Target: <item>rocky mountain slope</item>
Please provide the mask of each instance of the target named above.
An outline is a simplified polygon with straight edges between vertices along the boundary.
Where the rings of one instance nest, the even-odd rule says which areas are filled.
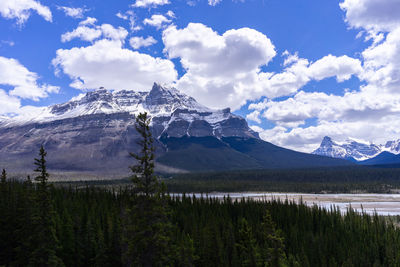
[[[134,127],[135,114],[146,111],[152,117],[151,125],[155,143],[159,171],[169,172],[238,169],[304,167],[341,165],[348,164],[344,161],[297,152],[281,148],[259,139],[258,134],[249,128],[245,119],[231,113],[230,109],[214,110],[201,105],[194,99],[172,88],[165,88],[155,83],[149,92],[119,91],[114,93],[101,88],[65,103],[42,108],[31,114],[12,118],[2,117],[0,121],[0,166],[14,171],[31,170],[33,159],[36,155],[41,144],[47,149],[49,166],[54,170],[67,171],[80,171],[104,173],[109,172],[129,173],[128,166],[134,163],[128,155],[130,151],[136,152],[140,149],[137,145],[138,135]]]

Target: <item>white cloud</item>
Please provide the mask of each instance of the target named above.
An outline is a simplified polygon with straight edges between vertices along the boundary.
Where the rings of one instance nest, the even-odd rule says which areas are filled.
[[[275,144],[303,151],[310,152],[318,147],[323,137],[327,135],[337,140],[342,141],[350,137],[371,141],[375,143],[383,143],[389,140],[398,139],[400,135],[400,35],[400,2],[396,0],[346,0],[339,4],[346,16],[345,20],[351,28],[361,29],[357,38],[364,34],[366,42],[372,40],[371,45],[361,53],[360,60],[346,56],[336,57],[329,55],[311,64],[307,60],[298,58],[298,54],[290,55],[287,51],[283,54],[286,58],[284,66],[289,66],[282,73],[270,75],[269,80],[273,81],[274,77],[278,76],[281,88],[274,90],[277,92],[296,93],[295,87],[300,88],[310,80],[321,80],[325,78],[335,76],[338,82],[348,79],[353,75],[357,75],[361,81],[367,83],[354,91],[346,91],[343,96],[317,92],[307,93],[302,91],[283,101],[275,101],[267,100],[249,105],[249,109],[261,112],[261,116],[276,124],[276,128],[265,130],[258,129],[262,138]],[[306,124],[307,119],[312,121]]]
[[[156,43],[157,43],[157,39],[156,41],[152,36],[149,36],[145,38],[141,37],[131,37],[129,41],[130,45],[135,49],[138,49],[142,47],[147,47],[152,45]]]
[[[172,62],[168,60],[159,58],[155,58],[149,55],[123,48],[121,41],[103,39],[95,42],[94,44],[86,47],[77,47],[70,49],[61,49],[57,50],[57,56],[52,62],[56,69],[56,72],[63,72],[73,80],[71,86],[78,89],[95,89],[103,86],[109,89],[119,90],[124,89],[129,89],[141,91],[145,91],[149,90],[155,81],[169,84],[176,80],[177,73]]]
[[[165,47],[165,51],[170,58],[180,58],[181,63],[186,72],[177,83],[178,88],[193,96],[204,104],[216,108],[222,108],[222,105],[227,105],[234,109],[238,108],[249,100],[254,100],[264,96],[268,98],[272,98],[294,94],[301,88],[312,80],[318,81],[330,77],[335,77],[340,82],[348,79],[353,75],[361,75],[363,71],[360,60],[343,55],[339,57],[331,55],[326,56],[314,62],[299,58],[297,53],[290,55],[287,51],[282,54],[285,56],[284,69],[281,73],[274,73],[262,72],[260,68],[267,65],[276,54],[273,44],[265,35],[253,29],[245,28],[234,30],[230,30],[221,35],[202,24],[190,23],[185,29],[178,29],[174,25],[163,31],[163,39]]]
[[[94,24],[96,19],[89,18],[82,22],[81,21],[80,26],[73,30],[73,31],[62,34],[61,39],[62,42],[67,42],[73,39],[77,38],[82,40],[91,42],[101,37],[108,38],[112,40],[118,40],[123,41],[129,33],[122,27],[115,28],[109,24],[103,24],[99,26]]]
[[[4,90],[0,89],[0,115],[2,114],[15,113],[20,107],[20,101],[17,97],[11,96],[8,95]]]
[[[362,69],[360,60],[348,57],[346,55],[338,57],[330,55],[328,55],[311,64],[308,69],[308,75],[310,78],[318,81],[327,78],[336,76],[338,82],[342,82],[351,78],[351,75],[358,75],[362,73],[363,69]]]
[[[246,115],[246,119],[249,120],[254,121],[258,123],[261,123],[261,119],[259,118],[260,114],[260,111],[256,110]]]
[[[79,25],[94,25],[97,21],[97,19],[92,17],[87,17],[87,18],[79,23]]]
[[[1,39],[0,46],[0,47],[4,44],[8,46],[12,47],[16,44],[15,43],[14,41],[2,40]]]
[[[388,33],[384,41],[377,45],[373,45],[362,52],[364,63],[365,72],[363,76],[364,80],[368,81],[369,85],[375,86],[383,90],[387,90],[395,93],[399,93],[400,85],[400,25],[399,27]]]
[[[172,18],[176,18],[175,13],[173,11],[169,10],[166,14],[168,17]]]
[[[88,9],[80,8],[75,8],[63,6],[58,6],[57,8],[60,10],[64,11],[65,15],[74,18],[83,18],[85,12],[89,10]]]
[[[332,137],[336,140],[343,140],[349,137],[353,137],[373,141],[377,143],[382,143],[386,140],[397,139],[396,134],[400,134],[400,130],[390,125],[390,121],[395,125],[399,125],[400,121],[398,118],[400,114],[400,96],[380,91],[373,91],[370,87],[365,87],[360,91],[348,92],[341,96],[317,92],[308,93],[301,91],[294,96],[284,101],[265,101],[251,105],[248,107],[256,110],[261,111],[265,109],[262,116],[277,125],[276,129],[262,131],[260,136],[266,140],[282,146],[300,150],[310,152],[318,146],[324,136],[328,135]],[[302,127],[307,119],[312,119],[316,120],[314,126]]]
[[[221,2],[223,0],[208,0],[208,4],[212,6],[215,6]]]
[[[352,137],[371,141],[375,143],[383,143],[388,140],[399,138],[400,132],[400,70],[400,2],[396,0],[384,0],[380,1],[366,0],[346,0],[339,5],[345,11],[346,21],[350,27],[360,29],[358,37],[365,33],[365,41],[372,40],[372,44],[361,53],[361,61],[345,56],[339,57],[327,56],[314,63],[303,62],[303,66],[298,66],[296,71],[287,68],[284,72],[286,76],[291,73],[294,87],[307,83],[309,79],[320,80],[330,76],[336,76],[338,82],[348,79],[352,75],[357,75],[361,81],[367,83],[355,91],[347,92],[342,96],[316,92],[310,93],[300,92],[284,101],[274,101],[268,100],[250,105],[248,109],[262,112],[262,116],[278,125],[274,128],[260,131],[261,137],[278,145],[309,152],[318,147],[323,137],[328,135],[339,141]],[[284,54],[293,66],[299,65],[299,59],[286,52]],[[313,120],[312,126],[304,123],[309,119]],[[296,80],[295,77],[304,77],[303,81]],[[281,81],[289,80],[289,76]]]
[[[331,77],[336,77],[338,82],[342,82],[351,78],[352,75],[361,75],[363,71],[360,60],[349,57],[345,55],[339,57],[328,55],[312,63],[311,63],[306,59],[298,58],[297,54],[291,55],[285,53],[287,57],[284,64],[287,67],[280,73],[274,74],[266,73],[261,75],[265,88],[264,92],[267,97],[272,98],[291,95],[296,92],[312,80],[319,81]]]
[[[14,87],[9,91],[9,95],[13,96],[27,99],[31,99],[37,101],[41,98],[47,97],[49,93],[53,93],[58,92],[59,88],[57,87],[45,84],[39,84],[38,82],[39,76],[35,73],[30,71],[16,60],[17,59],[7,58],[0,56],[0,85],[5,85]]]
[[[147,7],[157,7],[155,6],[170,4],[169,0],[136,0],[135,4],[131,5],[134,7],[146,8]]]
[[[41,4],[37,1],[33,0],[0,0],[0,13],[4,18],[11,19],[16,19],[18,24],[22,24],[26,22],[26,21],[30,16],[32,10],[35,11],[47,21],[52,22],[52,14],[49,8]]]
[[[77,38],[86,41],[90,41],[90,42],[101,37],[102,33],[101,29],[84,26],[78,26],[77,28],[70,32],[69,32],[62,34],[61,39],[62,42],[67,42],[72,40],[73,39]]]
[[[115,15],[118,17],[124,20],[129,21],[130,29],[132,31],[137,31],[142,29],[142,27],[138,25],[136,25],[136,20],[137,18],[135,14],[132,10],[128,10],[128,11],[124,13],[119,12]]]
[[[220,108],[229,106],[235,109],[244,104],[246,100],[258,98],[264,88],[260,87],[258,74],[260,66],[266,65],[276,54],[275,49],[271,41],[263,34],[253,29],[245,28],[234,30],[230,30],[221,35],[202,24],[196,23],[190,23],[185,29],[177,29],[174,25],[163,31],[163,40],[165,47],[165,51],[169,58],[180,58],[181,63],[186,72],[182,78],[177,82],[177,87],[181,90],[193,96],[202,103],[215,108]]]
[[[295,52],[295,54],[290,54],[286,49],[282,54],[285,58],[283,65],[284,66],[286,66],[291,65],[291,64],[299,61],[298,52]]]
[[[149,25],[158,28],[156,29],[160,29],[163,25],[171,23],[171,20],[162,15],[158,14],[155,14],[150,17],[152,18],[147,18],[143,20],[143,24],[145,25]]]
[[[397,27],[400,23],[400,2],[397,0],[345,0],[344,2],[340,3],[340,7],[346,12],[346,20],[348,24],[352,27],[357,28],[363,28],[369,31],[388,31],[392,30]]]
[[[109,24],[102,24],[100,27],[104,37],[113,40],[125,40],[125,39],[128,34],[128,32],[122,27],[120,27],[116,28]]]

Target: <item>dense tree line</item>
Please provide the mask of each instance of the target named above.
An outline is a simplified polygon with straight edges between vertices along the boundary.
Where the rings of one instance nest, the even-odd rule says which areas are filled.
[[[221,200],[184,196],[169,198],[167,202],[169,222],[163,238],[167,238],[168,249],[163,250],[164,261],[158,265],[185,266],[266,266],[277,266],[277,261],[283,266],[400,266],[400,230],[382,217],[355,213],[351,211],[344,215],[337,210],[327,210],[316,207],[312,208],[289,202],[260,202],[243,199],[235,202],[228,198]],[[67,266],[127,266],[126,248],[129,244],[140,250],[141,238],[127,234],[126,208],[132,205],[132,190],[122,188],[117,191],[91,187],[80,189],[62,187],[58,188],[49,186],[48,190],[53,209],[51,218],[54,223],[50,228],[54,233],[53,260]],[[33,263],[38,248],[47,242],[40,239],[34,221],[38,204],[34,201],[39,189],[37,184],[29,182],[6,181],[1,183],[0,230],[0,266],[55,266]],[[135,260],[136,256],[129,259]]]

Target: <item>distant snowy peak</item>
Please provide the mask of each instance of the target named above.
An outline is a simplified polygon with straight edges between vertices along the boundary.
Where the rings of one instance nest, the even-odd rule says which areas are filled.
[[[372,158],[384,151],[390,152],[394,154],[399,154],[400,150],[400,140],[394,141],[389,141],[384,145],[378,145],[359,140],[353,138],[349,138],[343,143],[333,141],[330,137],[326,136],[323,139],[319,148],[312,152],[314,154],[336,158],[351,159],[351,158],[360,161]]]
[[[400,139],[399,139],[395,141],[387,141],[385,145],[383,147],[382,145],[382,150],[390,152],[394,154],[399,154],[400,152]]]

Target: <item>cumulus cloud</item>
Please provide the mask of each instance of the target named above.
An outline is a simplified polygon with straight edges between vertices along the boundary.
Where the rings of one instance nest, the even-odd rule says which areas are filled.
[[[16,97],[8,95],[4,90],[0,89],[0,115],[2,114],[15,113],[20,107],[20,99]]]
[[[146,8],[147,7],[154,7],[163,5],[170,4],[169,0],[136,0],[135,4],[131,5],[134,7]]]
[[[378,0],[380,1],[372,0],[345,0],[344,2],[340,3],[340,7],[346,12],[346,21],[351,27],[358,28],[363,28],[369,31],[388,31],[392,30],[397,27],[400,23],[400,2],[397,0]]]
[[[26,21],[30,16],[32,11],[34,11],[41,16],[47,21],[52,22],[52,14],[50,10],[47,6],[42,5],[39,1],[31,0],[0,0],[0,13],[4,18],[11,19],[16,19],[18,24],[22,24],[26,22]]]
[[[368,81],[369,85],[381,88],[381,90],[388,90],[394,93],[399,93],[400,85],[400,24],[399,27],[388,33],[384,41],[377,45],[373,45],[362,52],[364,63],[365,72],[363,76],[364,80]]]
[[[84,8],[75,8],[63,6],[58,6],[57,8],[65,13],[65,15],[74,18],[83,18],[85,12],[89,10],[86,9]]]
[[[260,73],[259,76],[260,82],[263,87],[263,95],[269,98],[273,98],[292,95],[312,80],[319,81],[331,77],[336,77],[337,82],[342,82],[351,78],[352,75],[360,76],[363,72],[361,61],[344,55],[339,57],[330,55],[324,57],[314,62],[310,63],[307,59],[299,58],[296,53],[295,55],[288,55],[284,63],[285,67],[281,73]]]
[[[269,88],[277,88],[271,92],[270,96],[289,95],[288,99],[281,101],[268,99],[249,105],[249,110],[252,111],[250,118],[256,115],[263,117],[276,125],[273,129],[264,130],[258,127],[261,137],[276,144],[298,150],[309,152],[317,148],[324,136],[328,135],[339,141],[352,137],[379,143],[383,143],[390,139],[399,139],[400,113],[400,20],[400,1],[390,0],[375,1],[369,0],[346,0],[339,5],[346,14],[345,20],[350,27],[359,29],[362,33],[366,34],[366,41],[373,40],[370,46],[361,53],[360,60],[346,56],[338,57],[329,55],[310,64],[308,60],[299,58],[298,54],[290,55],[286,50],[283,54],[286,58],[283,65],[286,67],[282,73],[274,74],[264,74],[270,83]],[[325,78],[335,76],[338,82],[349,79],[354,74],[365,84],[353,91],[348,91],[341,95],[328,94],[321,92],[297,92],[296,88],[300,88],[311,80],[321,80]]]
[[[391,126],[389,131],[384,129],[390,121],[396,120],[400,114],[400,97],[389,93],[372,91],[371,89],[363,88],[365,90],[359,91],[347,92],[341,96],[319,92],[305,92],[301,91],[294,96],[282,101],[264,101],[250,105],[249,108],[259,112],[263,112],[261,116],[276,124],[276,129],[270,129],[265,131],[261,131],[261,137],[278,145],[300,150],[310,152],[318,146],[324,136],[328,135],[337,140],[343,140],[349,137],[353,137],[376,142],[383,142],[392,138],[399,139],[395,136],[400,132]],[[315,125],[303,127],[307,119],[315,119]],[[394,124],[400,124],[400,120]],[[381,134],[376,134],[381,130]]]
[[[246,119],[252,121],[259,123],[261,123],[261,119],[259,118],[260,114],[260,111],[256,110],[246,115]]]
[[[337,81],[340,82],[350,79],[353,74],[360,75],[363,71],[360,60],[348,57],[346,55],[338,57],[330,55],[324,57],[313,63],[309,66],[307,75],[312,79],[319,81],[328,77],[336,77]]]
[[[261,67],[266,66],[276,54],[275,47],[267,36],[253,29],[246,28],[230,30],[221,35],[204,25],[197,23],[190,23],[186,28],[180,29],[173,25],[163,31],[163,40],[168,58],[179,58],[182,65],[186,72],[177,83],[178,88],[193,96],[201,102],[215,108],[221,108],[226,104],[235,110],[250,100],[254,100],[261,97],[274,98],[294,94],[305,85],[312,80],[318,81],[330,77],[335,77],[340,82],[348,79],[353,75],[360,75],[363,71],[360,60],[345,56],[338,56],[328,55],[314,62],[310,62],[306,59],[299,58],[297,54],[291,55],[287,51],[283,53],[285,57],[284,70],[279,73],[262,72]]]
[[[87,18],[79,23],[79,25],[94,25],[97,21],[97,19],[92,17],[87,17]]]
[[[152,18],[147,18],[143,20],[143,24],[145,25],[149,25],[157,28],[158,29],[159,29],[166,24],[172,23],[171,22],[171,20],[162,15],[159,14],[155,14],[150,17]]]
[[[141,91],[148,91],[156,80],[161,83],[171,83],[176,80],[177,74],[173,63],[169,60],[159,58],[155,58],[149,55],[123,48],[121,42],[116,40],[103,39],[97,41],[92,45],[85,47],[75,47],[71,49],[57,49],[56,56],[51,63],[56,67],[56,72],[63,72],[72,79],[71,87],[79,89],[95,89],[103,86],[109,89],[119,90],[124,89],[129,89]]]
[[[114,40],[118,40],[123,41],[129,33],[122,27],[116,28],[109,24],[95,25],[96,19],[92,18],[87,18],[85,21],[81,22],[79,26],[75,29],[73,31],[62,34],[61,39],[62,42],[67,42],[73,39],[77,38],[82,40],[91,42],[101,37],[110,39]]]
[[[259,93],[263,90],[259,83],[259,79],[258,74],[261,66],[268,64],[275,55],[275,49],[270,39],[263,34],[253,29],[245,28],[234,30],[230,30],[221,35],[204,25],[197,23],[190,23],[185,29],[177,29],[174,25],[163,31],[163,40],[165,47],[165,51],[169,58],[179,58],[182,65],[186,72],[183,76],[177,83],[177,87],[181,90],[193,96],[201,102],[209,106],[216,108],[220,108],[224,106],[229,106],[235,109],[239,107],[245,103],[247,99],[254,98],[257,92]]]
[[[285,93],[289,97],[282,101],[268,99],[249,105],[251,118],[259,113],[258,117],[262,117],[276,124],[275,128],[263,130],[260,126],[256,128],[262,138],[275,144],[306,152],[310,152],[318,147],[323,137],[329,135],[339,142],[351,137],[383,144],[388,140],[398,139],[400,135],[400,55],[400,2],[396,0],[345,0],[339,5],[345,13],[345,20],[351,28],[360,29],[357,38],[364,34],[366,42],[372,40],[371,45],[361,53],[359,60],[347,56],[337,57],[329,55],[310,64],[308,60],[299,58],[297,54],[292,55],[285,51],[284,72],[276,74],[264,74],[271,84],[270,88],[277,87],[276,92]],[[297,92],[296,88],[300,88],[311,80],[321,80],[325,78],[335,76],[338,82],[348,79],[355,74],[364,84],[353,91],[347,91],[342,95],[327,94],[322,92]],[[290,97],[290,92],[295,94]]]
[[[135,49],[138,49],[142,47],[147,47],[152,45],[158,42],[151,36],[149,36],[145,38],[141,37],[131,37],[129,41],[130,45]]]
[[[58,87],[45,84],[41,84],[38,82],[39,76],[35,73],[30,71],[17,60],[12,58],[8,58],[0,56],[0,85],[4,85],[13,87],[13,89],[9,91],[9,95],[12,96],[21,98],[30,99],[37,101],[41,98],[47,97],[49,93],[53,93],[58,92],[59,88]]]

